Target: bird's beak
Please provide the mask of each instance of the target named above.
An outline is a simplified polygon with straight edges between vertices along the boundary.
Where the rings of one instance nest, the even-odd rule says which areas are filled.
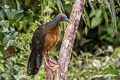
[[[64,19],[64,21],[70,22],[69,21],[69,20],[66,16]]]

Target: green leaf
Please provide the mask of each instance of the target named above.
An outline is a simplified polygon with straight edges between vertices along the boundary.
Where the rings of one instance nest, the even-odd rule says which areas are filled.
[[[25,12],[22,10],[16,10],[16,13],[19,14]]]
[[[9,40],[8,45],[11,46],[15,46],[16,41],[14,40]]]
[[[86,25],[84,32],[85,32],[85,35],[87,35],[88,31],[88,29]]]
[[[49,0],[48,2],[48,6],[56,10],[57,10],[57,9],[53,0]]]
[[[16,22],[18,22],[25,16],[21,14],[22,15],[19,14],[15,17],[16,19],[15,18]]]
[[[114,52],[112,53],[117,54],[119,51],[120,53],[120,48],[115,48]]]
[[[0,20],[4,19],[4,16],[2,12],[0,12]]]
[[[1,44],[0,46],[0,54],[1,54],[4,52],[4,48]]]
[[[10,18],[11,20],[11,13],[9,9],[5,9],[5,12],[9,20]]]
[[[95,17],[99,18],[100,16],[101,18],[102,13],[101,9],[96,9],[93,13],[93,10],[90,14],[90,18]]]
[[[111,9],[110,7],[111,10],[111,14],[113,26],[115,34],[117,34],[117,26],[116,19],[115,6],[114,0],[110,0],[110,5]]]
[[[58,56],[56,52],[52,51],[50,51],[50,54],[53,56]]]
[[[84,16],[86,20],[88,27],[90,27],[90,20],[88,14],[84,8]]]
[[[95,28],[96,26],[100,25],[102,21],[102,17],[97,18],[99,17],[96,17],[92,18],[91,24],[91,28]]]
[[[18,29],[20,30],[25,27],[27,26],[26,20],[22,21],[20,21],[19,24],[19,28]]]
[[[4,40],[3,39],[3,34],[4,33],[0,32],[0,41]]]
[[[65,3],[64,8],[67,14],[71,13],[72,9],[72,5],[68,4],[66,4]]]
[[[102,10],[105,20],[106,24],[108,24],[108,16],[106,11],[103,5],[102,8],[101,6]]]
[[[60,13],[64,12],[64,10],[61,0],[57,0],[57,5],[60,12]]]
[[[117,0],[118,5],[120,6],[120,0]]]
[[[90,6],[91,7],[93,12],[95,12],[94,5],[93,7],[92,0],[88,0],[88,2]]]
[[[31,0],[25,0],[25,6],[30,6],[30,4]]]
[[[17,13],[15,12],[18,12],[14,9],[12,9],[9,14],[10,14],[10,20],[14,20],[15,17]]]
[[[113,52],[112,56],[116,58],[117,56],[118,58],[118,53],[120,52],[120,48],[115,48]]]
[[[3,64],[0,64],[0,72],[4,72],[5,71],[4,68]]]
[[[10,36],[8,35],[6,35],[3,40],[2,46],[3,44],[4,48],[7,44],[10,38]]]
[[[72,51],[72,54],[75,56],[77,56],[77,53],[74,51]]]
[[[18,34],[18,32],[15,32],[11,37],[11,39],[14,39]]]
[[[118,70],[117,69],[107,68],[103,70],[105,71],[103,72],[114,74],[118,74]]]

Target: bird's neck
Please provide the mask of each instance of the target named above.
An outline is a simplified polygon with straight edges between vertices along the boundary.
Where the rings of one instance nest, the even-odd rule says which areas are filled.
[[[54,20],[50,22],[52,23],[48,26],[52,26],[50,27],[55,28],[59,26],[60,21]]]
[[[53,30],[57,28],[58,26],[59,28],[59,21],[56,21],[54,20],[49,22],[45,24],[44,23],[44,28],[48,30],[49,28],[49,30]]]
[[[51,21],[57,26],[59,25],[60,21],[56,20]]]

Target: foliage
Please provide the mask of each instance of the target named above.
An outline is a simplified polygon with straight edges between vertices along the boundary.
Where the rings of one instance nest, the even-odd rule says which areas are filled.
[[[120,58],[120,48],[117,48],[113,49],[112,46],[108,46],[108,48],[106,49],[102,49],[100,53],[99,51],[99,55],[103,54],[107,54],[107,55],[103,57],[104,56],[92,55],[92,54],[88,52],[84,52],[80,55],[82,56],[77,56],[77,57],[72,59],[70,63],[69,70],[70,70],[67,75],[68,76],[68,80],[118,80],[120,79],[119,72],[120,66],[119,62]],[[110,57],[111,52],[112,54]]]
[[[67,76],[68,76],[68,80],[119,80],[120,78],[120,66],[119,62],[120,58],[120,50],[119,46],[120,40],[120,1],[118,0],[86,0],[84,11],[76,37],[76,38],[73,50],[73,55],[69,66],[69,70]],[[45,75],[44,68],[44,62],[39,72],[36,76],[27,76],[26,72],[27,60],[30,53],[29,43],[30,43],[32,37],[32,33],[36,30],[37,27],[49,21],[58,14],[64,12],[62,13],[66,13],[69,17],[72,9],[73,1],[75,0],[0,0],[0,80],[43,80]],[[63,36],[67,23],[63,22],[61,23],[60,23],[62,31],[62,34],[60,42],[56,48],[51,50],[50,53],[52,55],[57,59],[58,55]],[[12,47],[13,51],[14,49],[16,54],[9,58],[5,59],[3,57],[5,52],[10,52],[8,48]]]

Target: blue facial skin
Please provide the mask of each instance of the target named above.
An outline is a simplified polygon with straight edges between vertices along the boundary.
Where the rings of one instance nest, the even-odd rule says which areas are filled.
[[[64,20],[65,21],[69,21],[67,17],[64,17],[63,21]]]

